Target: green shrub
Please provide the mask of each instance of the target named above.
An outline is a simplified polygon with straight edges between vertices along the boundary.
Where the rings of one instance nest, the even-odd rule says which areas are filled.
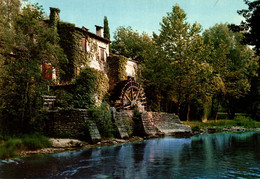
[[[253,120],[249,117],[243,116],[236,116],[234,120],[234,121],[237,125],[238,126],[242,126],[246,128],[256,128],[260,127],[260,124]]]
[[[112,121],[112,117],[110,112],[109,110],[109,106],[105,101],[101,106],[97,107],[94,107],[90,109],[90,113],[92,117],[95,121],[96,123],[102,138],[109,138],[113,137],[113,135],[115,131],[115,126]]]
[[[47,147],[51,147],[51,143],[49,142],[48,138],[38,134],[35,134],[31,135],[25,135],[22,139],[23,145],[24,145],[26,149],[30,150],[34,150]]]
[[[90,108],[95,105],[99,106],[102,102],[104,98],[107,93],[109,86],[108,79],[104,73],[95,69],[88,67],[86,67],[81,71],[79,76],[75,79],[76,88],[74,92],[74,99],[75,107],[82,108]]]
[[[56,99],[55,104],[56,106],[66,108],[73,107],[73,94],[63,89],[57,89],[59,90],[55,90],[54,94],[55,94],[57,101]]]
[[[51,144],[47,138],[39,134],[33,134],[31,135],[25,135],[19,138],[11,138],[5,141],[2,141],[0,144],[0,159],[3,159],[12,157],[16,155],[18,151],[23,150],[34,150],[46,147],[51,147]]]
[[[22,140],[20,139],[10,139],[6,141],[1,143],[0,146],[0,159],[3,159],[15,156],[17,151],[17,150],[21,150],[23,146],[22,144]]]

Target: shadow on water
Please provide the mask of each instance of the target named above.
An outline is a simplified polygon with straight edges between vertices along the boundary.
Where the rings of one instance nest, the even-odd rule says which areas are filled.
[[[248,132],[250,133],[215,134],[194,136],[191,138],[167,138],[153,139],[142,142],[105,147],[86,149],[79,151],[75,151],[46,155],[41,155],[8,161],[0,161],[0,178],[18,178],[55,177],[60,178],[69,177],[106,178],[199,178],[256,178],[260,178],[260,156],[259,152],[260,144],[260,132]]]

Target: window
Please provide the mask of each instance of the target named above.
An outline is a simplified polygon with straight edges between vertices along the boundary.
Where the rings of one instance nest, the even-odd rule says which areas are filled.
[[[43,78],[46,79],[52,79],[52,65],[50,64],[43,64],[42,66]]]
[[[86,38],[82,37],[81,42],[81,46],[83,51],[86,52],[87,50],[87,42]]]
[[[105,62],[103,61],[105,61],[105,49],[104,48],[100,48],[100,57],[101,61]]]

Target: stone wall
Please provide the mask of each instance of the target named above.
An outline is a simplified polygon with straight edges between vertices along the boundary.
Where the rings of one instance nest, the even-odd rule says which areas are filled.
[[[95,142],[99,141],[101,138],[99,132],[95,123],[86,109],[74,109],[66,110],[60,109],[62,110],[57,110],[49,111],[48,114],[48,118],[46,121],[46,129],[45,131],[48,136],[53,137],[54,137],[77,138],[84,139],[88,141]]]
[[[184,135],[191,134],[191,130],[190,126],[186,126],[182,124],[177,115],[173,114],[153,112],[143,112],[138,116],[132,111],[122,111],[118,112],[114,110],[111,110],[114,121],[117,127],[117,131],[115,134],[116,137],[125,139],[130,137],[134,135],[149,136],[157,136],[168,135],[172,136],[178,134]],[[100,134],[94,119],[93,120],[88,110],[84,109],[72,109],[68,110],[61,110],[49,111],[48,115],[49,115],[46,121],[46,134],[51,137],[79,138],[85,140],[89,142],[95,143],[101,140]]]

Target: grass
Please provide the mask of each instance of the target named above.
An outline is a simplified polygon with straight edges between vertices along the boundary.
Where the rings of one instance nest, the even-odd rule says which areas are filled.
[[[188,121],[182,122],[186,125],[192,126],[191,127],[193,131],[198,131],[201,129],[205,129],[209,127],[214,127],[218,129],[229,128],[234,126],[238,126],[246,128],[260,128],[260,122],[255,121],[248,117],[241,115],[237,115],[234,120],[224,119],[217,120],[216,122],[213,120],[209,120],[205,123],[203,123],[199,121]]]
[[[45,137],[39,134],[34,134],[30,135],[23,135],[22,137],[16,138],[9,138],[9,139],[4,141],[0,141],[0,159],[4,159],[12,157],[14,157],[17,153],[18,152],[22,150],[34,150],[46,147],[50,147],[51,145],[47,137]]]

